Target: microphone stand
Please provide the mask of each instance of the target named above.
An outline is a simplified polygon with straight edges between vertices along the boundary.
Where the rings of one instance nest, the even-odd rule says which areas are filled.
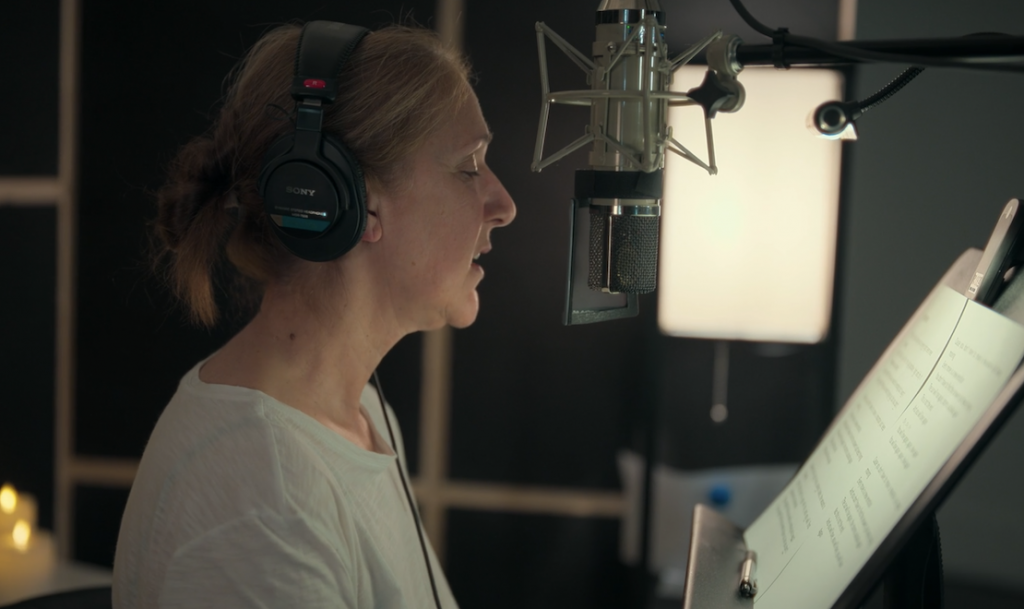
[[[834,43],[830,45],[850,50],[900,56],[971,62],[1024,61],[1024,36],[1013,36],[998,34],[978,34],[964,37],[909,40],[853,41]],[[870,62],[875,63],[883,60],[858,59],[796,44],[776,43],[755,45],[741,44],[736,48],[735,58],[742,66],[811,67],[828,67]],[[974,68],[969,62],[961,67]]]
[[[741,84],[723,88],[721,81],[736,83],[742,69],[749,66],[773,66],[779,69],[794,67],[836,67],[867,63],[904,63],[912,66],[878,93],[860,102],[826,102],[813,111],[815,127],[825,136],[856,140],[855,121],[866,111],[879,105],[891,97],[927,67],[947,67],[1024,74],[1024,37],[990,33],[976,34],[961,37],[911,40],[855,41],[836,43],[798,36],[791,36],[786,28],[772,30],[755,21],[748,24],[774,40],[771,44],[747,45],[736,35],[725,35],[708,46],[704,58],[709,70],[705,82],[686,93],[688,97],[702,106],[708,119],[713,118],[718,106],[725,104],[743,88]]]

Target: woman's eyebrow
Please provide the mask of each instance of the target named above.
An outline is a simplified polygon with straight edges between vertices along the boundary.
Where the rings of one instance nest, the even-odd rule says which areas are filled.
[[[488,132],[477,137],[472,140],[474,146],[471,152],[472,153],[478,150],[483,146],[488,145],[492,142],[494,135],[492,132],[488,131]]]
[[[480,151],[480,149],[489,144],[493,139],[493,133],[487,132],[486,134],[479,136],[472,141],[472,147],[470,150],[468,145],[462,149],[468,151],[460,157],[460,162],[463,162],[471,158],[475,158],[476,154]]]

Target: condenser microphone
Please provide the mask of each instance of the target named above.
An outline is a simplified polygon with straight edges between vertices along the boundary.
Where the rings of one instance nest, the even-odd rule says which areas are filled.
[[[666,123],[669,104],[703,106],[708,120],[719,110],[734,111],[742,104],[742,89],[735,80],[735,71],[710,70],[704,84],[684,94],[669,90],[673,72],[722,37],[721,32],[712,34],[671,60],[664,37],[665,17],[658,0],[601,0],[596,13],[596,32],[590,56],[581,53],[543,23],[536,23],[543,100],[532,169],[537,171],[589,145],[589,168],[576,171],[570,251],[567,323],[585,323],[636,314],[636,295],[652,292],[656,285],[663,170],[666,151],[671,150],[710,172],[716,172],[709,130],[708,139],[710,164],[704,162],[674,139]],[[584,136],[545,159],[542,154],[550,104],[590,105],[592,114]],[[551,92],[548,80],[545,42],[548,38],[586,73],[590,90]],[[602,294],[627,296],[626,301],[589,298],[577,309],[573,295],[578,276],[586,274],[585,287]],[[586,240],[587,271],[577,273],[576,241]],[[624,308],[625,314],[609,312],[614,307]]]

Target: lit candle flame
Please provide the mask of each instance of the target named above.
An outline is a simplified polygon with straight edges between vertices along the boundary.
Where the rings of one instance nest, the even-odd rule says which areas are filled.
[[[17,504],[17,494],[12,484],[6,483],[0,488],[0,510],[7,514],[12,514],[14,511]]]
[[[31,537],[31,528],[27,521],[23,520],[18,520],[15,525],[12,532],[12,537],[16,548],[23,551],[27,549],[29,541]]]

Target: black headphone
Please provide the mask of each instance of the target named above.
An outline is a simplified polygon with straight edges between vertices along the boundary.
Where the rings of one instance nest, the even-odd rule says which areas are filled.
[[[311,21],[303,27],[296,55],[296,68],[290,94],[296,99],[295,131],[276,140],[265,156],[259,180],[259,192],[275,232],[289,251],[300,258],[317,262],[333,260],[343,255],[357,244],[365,231],[367,215],[365,185],[362,171],[355,156],[338,138],[322,131],[324,105],[334,102],[339,90],[338,78],[342,67],[368,30],[358,26],[326,21]]]

